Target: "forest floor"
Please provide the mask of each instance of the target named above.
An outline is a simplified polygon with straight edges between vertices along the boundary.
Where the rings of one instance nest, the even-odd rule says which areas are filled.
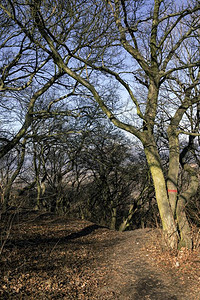
[[[121,233],[104,228],[84,220],[79,220],[56,216],[50,213],[23,212],[8,216],[7,220],[2,217],[0,223],[1,228],[0,240],[2,251],[0,258],[0,299],[32,299],[36,300],[43,299],[78,299],[82,300],[103,299],[136,300],[140,299],[161,300],[200,300],[200,252],[198,248],[191,252],[184,250],[174,253],[167,251],[164,245],[160,231],[156,229],[140,229]],[[8,241],[3,244],[4,238]]]

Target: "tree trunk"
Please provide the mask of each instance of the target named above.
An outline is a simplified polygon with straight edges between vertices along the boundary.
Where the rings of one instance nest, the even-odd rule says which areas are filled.
[[[10,194],[13,183],[17,177],[20,172],[24,162],[25,155],[25,151],[26,139],[24,139],[22,143],[22,146],[21,155],[20,155],[16,170],[14,172],[8,181],[4,191],[3,191],[2,195],[3,211],[6,211],[10,197]]]
[[[40,205],[41,191],[41,186],[39,180],[39,178],[36,178],[37,186],[37,195],[35,208],[33,209],[38,210],[40,209]]]
[[[176,249],[177,248],[178,240],[178,232],[176,227],[174,218],[169,201],[166,186],[166,184],[161,164],[159,155],[154,140],[153,142],[151,138],[151,143],[149,142],[144,148],[147,160],[150,170],[154,185],[156,198],[161,219],[164,235],[168,244],[172,249]]]
[[[39,156],[37,158],[37,151],[35,143],[34,145],[34,149],[33,162],[35,173],[35,179],[37,187],[37,195],[36,204],[34,209],[37,210],[41,209],[40,208],[41,189],[41,185],[39,176],[40,174],[40,172],[41,160]],[[37,164],[37,160],[38,158],[39,162]]]
[[[178,200],[176,212],[178,225],[180,234],[180,240],[178,246],[179,250],[180,249],[183,247],[187,248],[188,249],[192,249],[192,245],[191,230],[189,223],[186,216],[185,209],[186,202],[184,194],[184,192],[179,198]]]
[[[128,216],[125,218],[123,220],[119,227],[119,231],[122,232],[126,230],[126,229],[129,225],[132,217],[135,212],[136,212],[137,208],[134,207],[134,204],[131,204],[129,209]]]
[[[171,125],[168,128],[169,149],[169,166],[167,184],[168,191],[169,203],[170,203],[174,218],[175,218],[176,213],[177,199],[177,192],[179,168],[179,153],[180,149],[179,148],[179,144],[178,135],[176,131],[177,129],[177,124],[173,125],[175,126]]]
[[[117,212],[117,208],[115,207],[113,207],[111,211],[111,220],[110,229],[112,230],[116,230],[116,226]]]
[[[190,198],[196,194],[198,189],[199,183],[196,170],[192,168],[192,167],[188,165],[184,165],[184,170],[187,171],[190,176],[190,183],[187,190],[180,195],[178,199],[176,213],[180,236],[179,248],[184,247],[191,249],[192,247],[191,229],[185,213],[185,207]]]

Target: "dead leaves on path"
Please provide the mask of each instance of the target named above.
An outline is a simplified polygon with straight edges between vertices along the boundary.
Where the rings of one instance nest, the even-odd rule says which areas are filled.
[[[123,233],[114,232],[83,220],[70,220],[64,217],[57,217],[51,214],[44,214],[32,213],[32,214],[21,216],[14,222],[9,238],[3,250],[0,260],[0,299],[79,299],[83,300],[102,299],[115,299],[115,291],[109,288],[107,280],[109,278],[111,269],[110,258],[115,259],[114,250],[118,247],[122,247],[122,251],[127,251],[127,261],[134,258],[129,255],[126,244],[126,241],[119,243],[123,236]],[[199,282],[200,277],[197,271],[200,269],[200,259],[198,249],[192,252],[184,250],[177,254],[168,252],[162,249],[159,236],[146,242],[142,252],[138,253],[138,260],[145,255],[150,265],[163,269],[163,272],[173,272],[176,279],[185,282],[191,277],[190,288],[196,289]],[[117,279],[119,275],[113,268],[112,275]],[[1,230],[3,230],[5,224],[1,222]],[[140,230],[138,234],[141,238],[143,232]],[[127,273],[127,282],[130,275]],[[127,234],[127,242],[129,238]]]

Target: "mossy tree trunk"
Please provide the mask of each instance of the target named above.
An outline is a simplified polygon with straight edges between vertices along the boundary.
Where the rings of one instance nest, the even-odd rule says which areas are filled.
[[[179,132],[178,127],[183,117],[187,110],[195,99],[196,102],[196,98],[191,97],[192,88],[192,84],[185,92],[184,99],[182,103],[177,109],[169,124],[167,134],[168,132],[169,148],[169,165],[167,183],[169,200],[173,215],[176,222],[179,233],[179,247],[185,247],[191,250],[192,246],[191,230],[185,211],[185,207],[190,198],[196,194],[199,184],[197,175],[195,170],[189,165],[185,163],[185,158],[188,152],[193,151],[193,143],[195,136],[190,135],[188,143],[180,153]],[[179,194],[178,187],[178,181],[180,166],[182,166],[183,170],[188,173],[190,179],[190,183],[187,190]],[[198,116],[197,118],[197,124],[198,122]]]
[[[178,240],[178,232],[176,226],[173,212],[170,203],[167,190],[166,178],[165,178],[162,165],[160,156],[156,142],[154,133],[155,127],[155,121],[157,110],[158,102],[159,86],[159,82],[154,79],[156,78],[151,78],[149,85],[145,115],[145,120],[143,126],[143,133],[141,136],[141,140],[143,144],[146,157],[149,168],[153,182],[154,186],[156,199],[158,207],[162,225],[164,235],[168,244],[170,248],[177,248]],[[155,74],[159,73],[158,72],[158,67],[156,62],[151,66]],[[154,53],[155,49],[152,43],[152,52]],[[154,37],[152,37],[152,42],[153,43]]]
[[[175,222],[174,216],[171,208],[167,191],[166,182],[157,148],[154,141],[152,139],[147,146],[146,144],[144,149],[151,174],[154,186],[156,198],[162,224],[164,235],[168,244],[170,248],[177,248],[178,240],[178,233]]]
[[[184,170],[188,173],[190,182],[188,188],[178,196],[178,198],[176,212],[177,221],[179,229],[180,235],[179,248],[184,247],[190,249],[192,248],[191,229],[186,215],[185,208],[190,199],[197,193],[199,182],[197,174],[198,174],[196,169],[187,164],[184,165]]]

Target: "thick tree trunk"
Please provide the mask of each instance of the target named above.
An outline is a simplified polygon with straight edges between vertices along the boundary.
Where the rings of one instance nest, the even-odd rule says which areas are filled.
[[[186,201],[184,195],[182,194],[179,198],[178,200],[176,212],[178,225],[180,233],[180,239],[178,247],[180,250],[183,246],[184,247],[188,249],[192,249],[192,245],[191,230],[189,223],[186,216],[185,209]]]
[[[174,218],[176,214],[177,198],[177,187],[178,183],[179,165],[179,144],[178,135],[176,131],[177,127],[177,124],[173,125],[171,124],[168,128],[169,148],[169,166],[167,183],[168,191],[169,203],[170,203],[173,214]]]
[[[166,186],[166,184],[161,164],[159,155],[157,149],[155,144],[154,146],[154,141],[151,141],[153,142],[144,148],[147,160],[150,170],[154,185],[156,198],[161,219],[163,230],[164,235],[170,248],[175,249],[177,248],[178,240],[178,232],[176,227],[174,218],[172,210],[169,201]]]
[[[184,247],[191,249],[192,247],[191,229],[185,212],[185,207],[190,198],[196,194],[199,185],[199,181],[198,179],[196,170],[192,168],[192,167],[188,165],[184,165],[184,169],[190,176],[190,183],[187,190],[180,195],[178,199],[176,213],[180,236],[179,248]]]

